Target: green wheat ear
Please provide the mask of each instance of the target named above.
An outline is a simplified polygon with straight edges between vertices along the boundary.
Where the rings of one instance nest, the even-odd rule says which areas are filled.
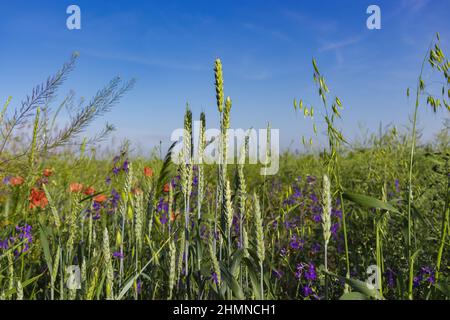
[[[109,301],[110,300],[114,299],[114,294],[113,290],[114,282],[114,272],[112,263],[111,259],[111,255],[109,241],[109,237],[107,228],[105,227],[103,235],[103,254],[104,264],[106,272],[106,297]]]
[[[331,233],[331,198],[330,183],[329,179],[327,175],[324,175],[323,180],[323,210],[321,216],[322,219],[323,235],[325,243],[325,246],[327,246],[330,239]]]
[[[220,59],[216,59],[215,62],[215,69],[214,67],[215,75],[215,82],[216,94],[218,110],[221,114],[223,110],[224,96],[223,79],[222,64]]]

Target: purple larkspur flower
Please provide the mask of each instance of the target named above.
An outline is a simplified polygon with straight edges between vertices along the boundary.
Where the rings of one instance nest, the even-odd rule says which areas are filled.
[[[118,175],[120,171],[120,168],[116,167],[113,167],[112,172],[114,175]]]
[[[111,191],[110,206],[111,204],[112,209],[116,209],[118,206],[119,201],[120,197],[119,193],[113,188]]]
[[[95,215],[92,216],[92,219],[95,220],[99,220],[101,217],[99,211],[97,211],[96,210]]]
[[[283,248],[281,248],[280,252],[281,256],[286,256],[287,252],[287,250],[284,246]]]
[[[419,286],[422,281],[422,277],[420,276],[415,276],[413,279],[413,287],[416,288]]]
[[[336,223],[332,224],[331,228],[331,232],[334,238],[335,237],[336,239],[337,235],[338,231],[339,231],[340,225],[339,223]]]
[[[435,282],[434,271],[431,267],[427,266],[425,266],[421,268],[420,273],[420,278],[427,281],[431,284],[434,284]]]
[[[311,250],[313,254],[316,254],[320,252],[321,248],[321,247],[320,243],[313,243],[311,247]]]
[[[158,202],[157,207],[157,211],[162,212],[166,212],[167,214],[168,210],[168,202],[164,201],[164,199],[165,198],[161,197]]]
[[[192,181],[193,186],[197,186],[198,184],[198,177],[196,174],[193,178],[193,183]]]
[[[92,205],[92,207],[97,213],[102,207],[101,203],[94,201]]]
[[[296,268],[295,277],[299,280],[300,280],[303,273],[303,271],[305,267],[306,266],[302,263],[298,263],[300,264],[297,264]]]
[[[304,274],[305,279],[309,281],[314,281],[317,279],[317,275],[315,266],[312,262],[308,264],[304,263],[301,263],[297,264],[297,266],[295,276],[298,280],[302,280],[301,279]]]
[[[12,178],[11,176],[8,176],[4,177],[2,181],[4,185],[8,185],[11,178]]]
[[[280,270],[273,270],[272,274],[274,274],[272,275],[279,279],[284,275],[284,272]]]
[[[136,292],[138,295],[142,293],[142,282],[139,278],[136,283]]]
[[[0,240],[0,249],[6,250],[17,244],[22,244],[14,251],[14,255],[17,257],[19,254],[28,252],[31,244],[33,240],[32,231],[32,227],[26,223],[24,226],[15,226],[15,234],[11,234],[4,240]]]
[[[302,193],[296,186],[294,189],[294,193],[292,195],[293,198],[298,199],[302,197]]]
[[[317,279],[317,275],[315,265],[313,263],[309,263],[308,268],[308,269],[305,273],[305,278],[310,281],[315,281]]]
[[[8,237],[7,239],[3,240],[0,239],[0,249],[7,250],[9,248],[10,244]]]
[[[317,223],[319,223],[323,220],[322,219],[320,214],[314,214],[312,217],[313,221]]]
[[[168,222],[168,219],[167,214],[163,213],[162,213],[159,219],[160,219],[160,223],[164,225]]]
[[[314,176],[307,175],[307,179],[306,179],[308,184],[314,184],[316,180],[316,177]]]
[[[313,291],[311,287],[307,286],[306,285],[303,289],[303,294],[306,298],[307,297],[313,294]]]
[[[291,238],[290,245],[291,248],[295,250],[298,250],[303,248],[304,241],[301,239],[297,239],[297,238],[294,234]]]
[[[317,198],[316,194],[312,193],[312,195],[311,193],[309,197],[311,201],[312,200],[313,203],[317,203],[318,202],[318,198]]]
[[[128,172],[129,168],[129,163],[128,159],[124,161],[122,167],[123,171]]]
[[[108,185],[112,184],[111,183],[111,177],[109,176],[107,176],[105,180],[105,183]]]
[[[114,252],[112,255],[113,257],[118,259],[122,259],[124,258],[124,254],[122,252],[118,251]]]
[[[331,212],[331,216],[334,217],[338,217],[336,218],[342,219],[342,210],[334,208],[332,208]]]
[[[395,188],[397,193],[400,193],[401,189],[400,191],[399,181],[397,178],[395,181]]]
[[[212,272],[211,275],[211,277],[213,281],[217,286],[219,282],[218,281],[218,277],[216,273],[214,272]]]
[[[390,288],[394,288],[395,284],[395,273],[390,269],[389,268],[386,272],[386,274],[388,281],[387,280],[388,284],[388,285]]]

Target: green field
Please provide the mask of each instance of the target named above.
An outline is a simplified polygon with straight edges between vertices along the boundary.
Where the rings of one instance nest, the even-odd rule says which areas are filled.
[[[311,135],[303,137],[306,151],[299,153],[288,151],[281,153],[277,175],[260,175],[260,166],[243,163],[224,165],[195,164],[191,139],[193,120],[201,119],[200,150],[210,143],[201,132],[208,126],[204,114],[194,116],[187,107],[184,120],[185,132],[182,154],[187,161],[180,166],[171,162],[171,148],[161,157],[157,148],[151,158],[132,155],[133,143],[126,142],[112,155],[97,154],[94,146],[105,138],[112,129],[109,125],[96,136],[84,138],[84,131],[93,120],[102,116],[126,94],[133,94],[133,82],[123,83],[116,78],[86,104],[78,107],[69,97],[59,106],[49,107],[48,102],[74,67],[76,55],[56,74],[36,90],[18,107],[8,99],[0,116],[2,134],[0,148],[0,299],[339,299],[450,299],[449,161],[450,153],[450,126],[447,121],[432,141],[421,141],[417,116],[428,107],[445,120],[449,111],[449,61],[443,56],[438,35],[424,58],[422,73],[418,75],[417,86],[404,92],[412,106],[410,114],[411,126],[404,130],[391,126],[382,128],[359,143],[349,143],[340,131],[345,124],[345,106],[328,85],[319,64],[314,59],[311,69],[321,104],[311,107],[295,96],[294,107],[286,106],[284,113],[299,113],[311,122]],[[217,59],[214,64],[215,88],[211,85],[211,95],[217,96],[217,116],[220,120],[222,139],[233,122],[233,107],[222,87],[227,68]],[[73,104],[71,122],[60,129],[55,123],[56,114]],[[319,153],[307,148],[319,136],[327,143]],[[69,272],[72,265],[80,271],[77,287],[67,283],[75,276]],[[425,73],[432,73],[439,85],[422,80]],[[225,145],[220,144],[221,156],[226,153]],[[365,283],[370,277],[375,287]]]

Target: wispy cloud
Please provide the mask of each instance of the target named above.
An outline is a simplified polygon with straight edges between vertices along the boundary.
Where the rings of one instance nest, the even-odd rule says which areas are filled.
[[[336,41],[333,41],[327,42],[319,48],[319,52],[324,52],[328,51],[341,49],[348,46],[354,45],[362,41],[363,37],[361,36],[351,36],[351,37],[344,39]]]
[[[245,22],[242,26],[246,29],[257,33],[263,35],[268,35],[275,39],[291,43],[295,42],[290,36],[280,30],[267,28],[261,25],[259,25],[249,22]]]

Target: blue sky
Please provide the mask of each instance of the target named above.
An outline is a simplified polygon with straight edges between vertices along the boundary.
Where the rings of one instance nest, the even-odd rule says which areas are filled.
[[[5,100],[9,94],[13,96],[13,106],[17,106],[32,87],[57,70],[73,51],[81,52],[78,65],[61,91],[60,98],[72,88],[80,96],[89,98],[115,75],[137,79],[137,84],[111,113],[96,123],[89,132],[96,131],[106,120],[118,127],[114,135],[116,140],[128,137],[147,151],[161,140],[168,141],[171,131],[181,126],[186,102],[190,104],[196,117],[202,110],[206,112],[208,126],[217,127],[213,69],[214,58],[220,57],[223,63],[226,94],[233,99],[232,126],[236,128],[263,128],[269,120],[273,128],[280,128],[281,147],[299,147],[300,136],[311,134],[310,122],[293,112],[292,100],[302,97],[307,102],[319,106],[312,80],[311,57],[316,58],[332,92],[340,97],[345,107],[342,125],[345,135],[351,139],[359,135],[361,125],[372,131],[377,130],[380,123],[406,125],[413,105],[405,97],[406,87],[414,85],[423,56],[436,31],[440,31],[444,52],[450,49],[450,19],[450,0],[409,0],[387,1],[346,0],[334,1],[178,1],[85,1],[79,0],[31,1],[18,0],[1,4],[4,14],[0,20],[0,38],[2,43],[0,53],[0,99]],[[422,109],[420,119],[426,138],[430,138],[440,125],[445,114],[433,115],[430,110]],[[66,25],[66,7],[75,3],[81,7],[82,30],[67,30]],[[366,29],[366,9],[372,3],[381,7],[382,30]]]

